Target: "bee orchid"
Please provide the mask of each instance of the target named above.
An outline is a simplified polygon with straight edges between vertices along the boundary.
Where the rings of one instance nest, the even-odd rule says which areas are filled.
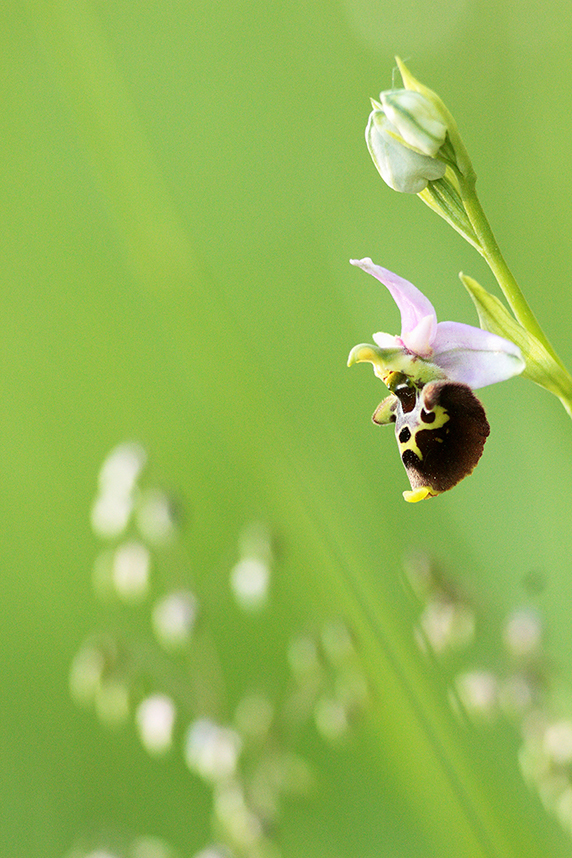
[[[374,371],[391,392],[375,411],[372,420],[382,426],[393,422],[402,460],[411,484],[411,491],[404,492],[405,501],[414,502],[435,496],[451,488],[472,472],[482,453],[490,428],[482,405],[472,391],[509,378],[522,372],[525,366],[520,350],[516,345],[500,336],[462,323],[438,322],[433,305],[413,284],[367,259],[350,261],[376,278],[388,288],[401,313],[401,333],[397,336],[379,332],[373,335],[375,345],[359,344],[351,350],[347,365],[365,361],[372,363]]]

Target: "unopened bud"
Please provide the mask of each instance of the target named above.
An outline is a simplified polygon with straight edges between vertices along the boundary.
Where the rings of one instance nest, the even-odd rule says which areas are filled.
[[[374,109],[370,115],[366,131],[366,140],[369,152],[380,175],[391,188],[399,192],[418,193],[426,188],[428,182],[444,177],[446,166],[444,162],[409,147],[404,138],[385,114],[381,105],[374,101]]]
[[[446,139],[447,127],[436,106],[420,93],[415,91],[404,89],[382,92],[380,98],[384,113],[407,145],[430,157],[435,157]]]

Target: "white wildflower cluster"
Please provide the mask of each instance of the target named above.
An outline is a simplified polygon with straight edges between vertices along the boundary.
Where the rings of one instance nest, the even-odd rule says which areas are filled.
[[[125,672],[121,654],[113,640],[104,637],[87,640],[76,655],[72,662],[69,678],[70,694],[77,705],[84,707],[93,707],[100,721],[107,726],[112,728],[121,726],[128,720],[130,712],[129,689],[127,676]]]
[[[329,742],[336,742],[344,737],[357,717],[367,704],[369,697],[367,683],[350,632],[343,621],[332,621],[325,624],[315,635],[306,633],[295,637],[291,640],[288,651],[289,664],[296,683],[296,689],[291,699],[291,709],[296,718],[311,717],[322,738]]]
[[[94,532],[105,544],[93,564],[92,581],[95,594],[103,602],[119,602],[132,609],[143,605],[152,596],[155,556],[164,548],[176,543],[177,525],[175,506],[168,494],[158,488],[141,485],[148,456],[142,446],[134,442],[121,443],[107,455],[99,471],[97,491],[92,509],[91,522]],[[133,716],[136,729],[144,748],[153,756],[162,756],[171,749],[177,717],[177,708],[173,698],[159,689],[143,697],[127,649],[104,637],[88,640],[75,656],[70,673],[70,688],[73,699],[80,705],[93,707],[99,719],[108,726],[121,726]],[[190,644],[198,610],[198,601],[189,589],[177,588],[158,597],[151,609],[150,629],[161,647],[171,653]]]
[[[541,705],[543,694],[542,682],[543,664],[542,638],[543,634],[542,623],[537,612],[528,607],[522,607],[511,612],[505,619],[501,633],[503,646],[502,655],[494,669],[472,668],[459,672],[454,681],[455,694],[465,713],[474,721],[492,722],[501,715],[516,720],[522,726],[529,713]]]
[[[463,650],[471,644],[474,638],[476,620],[474,611],[468,601],[442,578],[425,553],[412,551],[404,558],[404,570],[413,590],[421,601],[422,609],[414,634],[419,647],[424,651],[430,651],[439,656]]]
[[[92,530],[105,543],[95,561],[92,576],[93,590],[103,605],[115,605],[115,616],[123,617],[126,627],[117,639],[100,634],[87,640],[77,654],[70,669],[70,691],[78,706],[91,707],[105,725],[117,728],[131,721],[145,751],[154,758],[180,753],[190,773],[204,781],[212,792],[213,841],[193,858],[281,858],[275,836],[286,795],[305,795],[314,783],[307,762],[284,742],[284,735],[296,736],[296,729],[311,721],[325,740],[335,743],[345,736],[368,701],[368,689],[350,632],[344,622],[328,622],[314,634],[294,635],[287,650],[291,679],[279,706],[260,690],[246,691],[231,714],[224,718],[224,665],[218,661],[210,627],[191,586],[186,555],[179,545],[175,508],[166,492],[145,485],[143,474],[148,456],[138,444],[126,443],[111,451],[100,471],[97,494],[92,511]],[[238,539],[236,561],[228,571],[229,591],[240,609],[254,615],[268,604],[274,556],[272,534],[263,522],[253,521],[244,528]],[[167,846],[148,838],[116,851],[103,849],[77,852],[77,858],[172,858]],[[175,558],[176,577],[165,585],[166,566]],[[130,644],[130,628],[136,623],[138,643]]]
[[[147,457],[145,451],[138,443],[127,442],[119,445],[107,456],[99,472],[98,491],[92,508],[91,521],[94,532],[103,539],[109,539],[120,536],[126,529],[133,513],[137,495],[137,480],[145,466]]]
[[[175,507],[171,498],[159,488],[145,488],[141,486],[141,478],[147,462],[147,454],[142,446],[134,442],[124,442],[112,450],[105,459],[98,475],[98,488],[92,508],[91,522],[94,534],[107,543],[95,560],[92,577],[94,589],[98,598],[110,600],[116,599],[133,604],[144,602],[150,591],[152,567],[152,552],[169,544],[175,539],[177,531]]]
[[[536,612],[528,608],[514,610],[507,618],[501,634],[503,645],[503,660],[495,669],[474,665],[454,674],[451,691],[451,701],[457,710],[477,722],[494,722],[499,715],[518,716],[532,706],[537,696],[537,667],[541,660],[542,625]],[[424,551],[410,551],[404,559],[404,569],[410,585],[421,604],[419,620],[414,630],[414,636],[421,650],[435,655],[457,667],[459,656],[476,642],[477,616],[474,607],[460,589],[449,582]]]
[[[517,607],[505,617],[498,636],[501,646],[494,666],[468,666],[464,669],[457,669],[459,650],[465,650],[474,639],[476,624],[475,610],[441,576],[426,552],[412,552],[405,560],[404,567],[411,586],[423,605],[415,636],[422,649],[451,659],[456,650],[450,696],[453,707],[460,716],[482,725],[492,725],[501,718],[509,718],[519,731],[521,742],[518,757],[519,766],[526,781],[537,793],[543,805],[559,822],[568,833],[572,836],[572,712],[566,703],[570,694],[549,673],[549,660],[544,647],[544,628],[539,612],[529,605]]]

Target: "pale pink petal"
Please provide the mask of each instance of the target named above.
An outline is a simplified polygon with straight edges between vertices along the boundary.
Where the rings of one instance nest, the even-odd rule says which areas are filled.
[[[428,315],[421,319],[414,329],[406,334],[402,335],[402,340],[406,348],[411,352],[424,358],[430,358],[433,353],[432,343],[436,332],[437,325],[436,320],[434,315]]]
[[[401,348],[403,344],[400,338],[383,332],[373,333],[373,341],[382,349],[390,349]]]
[[[436,314],[432,304],[413,284],[384,268],[373,263],[369,257],[359,260],[350,260],[351,264],[361,268],[372,275],[387,287],[400,311],[402,324],[401,331],[402,338],[415,329],[424,318],[431,316],[436,326]]]
[[[525,366],[520,350],[515,344],[495,334],[465,324],[453,322],[442,322],[437,325],[436,333],[433,343],[434,352],[432,361],[444,370],[452,381],[462,382],[475,389],[505,380],[522,372]]]

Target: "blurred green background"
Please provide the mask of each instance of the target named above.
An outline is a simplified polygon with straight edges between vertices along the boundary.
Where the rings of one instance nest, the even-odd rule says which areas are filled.
[[[436,501],[408,506],[400,496],[408,484],[391,435],[369,421],[384,392],[368,368],[345,368],[348,350],[378,330],[398,332],[398,313],[378,283],[348,265],[349,258],[367,256],[416,283],[436,305],[438,317],[476,324],[476,314],[457,277],[460,270],[495,288],[482,259],[416,198],[393,193],[379,180],[362,139],[371,97],[392,85],[393,54],[405,57],[414,75],[438,92],[456,117],[479,176],[479,193],[507,259],[563,360],[572,365],[570,264],[571,7],[562,2],[415,0],[247,0],[115,0],[111,3],[70,0],[5,0],[0,9],[1,66],[2,432],[0,628],[2,637],[0,852],[5,858],[60,856],[91,833],[154,834],[190,856],[210,841],[210,791],[185,769],[180,752],[159,763],[148,758],[130,727],[111,733],[69,701],[68,665],[85,636],[107,622],[91,590],[91,568],[99,546],[88,521],[99,467],[112,446],[134,437],[149,451],[155,480],[181,495],[186,514],[183,538],[193,576],[206,598],[233,701],[254,681],[278,688],[286,678],[285,647],[291,632],[341,614],[352,628],[372,690],[371,707],[350,738],[334,751],[309,729],[301,742],[318,775],[312,796],[287,808],[278,837],[284,856],[522,856],[571,854],[569,835],[547,814],[517,770],[518,732],[502,723],[490,731],[459,725],[448,709],[445,668],[422,659],[412,639],[417,606],[401,580],[403,552],[422,545],[475,597],[491,626],[516,605],[532,602],[546,620],[550,667],[572,688],[571,549],[572,426],[556,399],[519,378],[481,392],[493,432],[474,476]],[[240,530],[257,516],[271,524],[280,547],[270,613],[242,625],[224,593]],[[499,644],[492,632],[477,628],[475,657],[492,667]],[[534,574],[546,585],[532,596],[525,584]]]

